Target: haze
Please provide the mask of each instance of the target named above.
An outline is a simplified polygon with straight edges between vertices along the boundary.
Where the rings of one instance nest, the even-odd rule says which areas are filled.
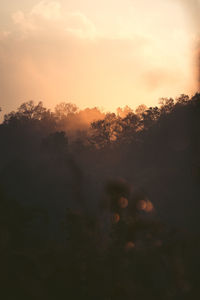
[[[193,42],[196,38],[194,28],[189,25],[187,14],[180,1],[152,0],[126,0],[110,1],[79,0],[61,1],[10,0],[0,4],[0,87],[1,91],[0,106],[5,113],[19,106],[22,102],[30,100],[43,101],[45,105],[51,108],[61,101],[71,101],[81,108],[98,106],[111,111],[123,106],[128,105],[134,108],[143,103],[147,105],[157,105],[159,97],[175,97],[183,93],[192,94],[196,89],[196,80],[194,72]]]

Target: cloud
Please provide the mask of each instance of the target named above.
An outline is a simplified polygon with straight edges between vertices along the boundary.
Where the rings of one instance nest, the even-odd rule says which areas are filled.
[[[54,21],[62,19],[61,5],[59,2],[55,1],[42,1],[33,7],[30,13],[30,16],[36,16],[49,20]]]
[[[192,24],[193,28],[200,34],[200,27],[199,29],[200,23],[200,1],[198,0],[179,0],[180,3],[185,6],[186,10],[186,12],[188,15]]]
[[[179,37],[180,45],[176,44],[177,38],[163,39],[162,44],[157,38],[132,33],[131,36],[119,36],[110,32],[102,33],[98,27],[83,12],[75,11],[65,11],[58,1],[41,1],[28,11],[20,10],[12,14],[13,25],[10,31],[0,31],[0,75],[1,107],[7,106],[9,110],[15,108],[23,102],[32,99],[36,101],[43,100],[47,106],[53,107],[57,103],[64,101],[74,102],[82,108],[89,106],[104,106],[110,110],[126,105],[137,106],[142,103],[149,105],[156,102],[159,97],[175,95],[187,92],[188,87],[191,83],[187,57],[187,53],[183,53],[184,45]]]
[[[94,25],[83,13],[79,12],[71,12],[73,13],[68,13],[66,17],[66,31],[79,37],[92,38],[93,38],[98,34]]]
[[[175,72],[169,67],[164,68],[160,67],[161,68],[155,68],[148,70],[145,71],[143,75],[144,82],[145,84],[145,88],[149,91],[154,91],[159,89],[162,88],[163,85],[167,85],[172,86],[175,82],[179,81],[179,79],[176,72]]]
[[[48,29],[49,30],[57,31],[59,35],[65,35],[70,34],[80,38],[95,38],[96,34],[97,34],[95,26],[91,20],[81,12],[76,11],[71,12],[67,12],[63,11],[60,3],[56,1],[41,1],[32,8],[30,12],[26,13],[20,10],[17,11],[12,14],[12,20],[16,26],[16,31],[19,36],[26,38],[28,35],[36,33],[39,34],[43,32],[47,33]]]
[[[193,39],[194,49],[193,53],[194,59],[194,72],[196,76],[196,79],[197,89],[200,93],[200,0],[178,0],[185,9],[186,14],[191,26],[193,35]]]

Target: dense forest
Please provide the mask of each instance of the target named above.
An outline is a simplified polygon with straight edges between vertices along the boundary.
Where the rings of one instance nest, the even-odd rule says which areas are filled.
[[[158,107],[148,107],[141,105],[134,111],[128,107],[118,109],[116,113],[103,113],[98,108],[79,110],[73,103],[61,103],[52,111],[44,107],[42,102],[36,104],[32,101],[22,104],[17,110],[5,115],[0,127],[0,287],[1,299],[8,300],[82,299],[87,300],[144,300],[197,299],[200,294],[199,279],[200,223],[200,93],[190,97],[183,95],[176,99],[168,98],[161,99]]]

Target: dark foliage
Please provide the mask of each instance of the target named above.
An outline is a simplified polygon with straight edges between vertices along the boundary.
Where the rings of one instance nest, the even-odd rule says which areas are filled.
[[[56,107],[55,112],[46,109],[40,101],[36,106],[32,101],[22,104],[18,110],[5,116],[4,121],[0,127],[0,299],[17,300],[30,299],[77,299],[96,300],[133,299],[142,300],[147,298],[160,300],[197,299],[200,295],[198,280],[200,239],[200,93],[191,98],[183,94],[177,99],[161,99],[160,106],[147,108],[143,104],[134,112],[130,108],[118,109],[118,114],[102,114],[97,108],[80,111],[72,103],[62,103]],[[88,116],[91,126],[82,121]]]

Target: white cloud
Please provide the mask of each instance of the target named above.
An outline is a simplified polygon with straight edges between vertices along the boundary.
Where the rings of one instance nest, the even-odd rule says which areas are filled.
[[[12,19],[17,27],[18,32],[19,36],[21,32],[23,37],[27,37],[27,35],[37,31],[38,35],[40,31],[47,34],[47,36],[51,28],[54,32],[56,30],[59,34],[64,35],[69,34],[79,38],[92,38],[96,37],[97,33],[95,26],[90,19],[80,12],[67,12],[63,11],[60,3],[56,1],[41,1],[36,5],[32,8],[30,12],[26,13],[20,10],[12,14]]]
[[[30,13],[30,16],[38,16],[45,19],[54,21],[62,19],[61,5],[59,2],[55,1],[42,1],[33,7]]]
[[[24,32],[22,33],[24,34],[26,32],[31,31],[35,29],[36,29],[36,27],[34,23],[29,17],[25,16],[25,14],[21,11],[20,10],[13,13],[12,18],[13,21],[16,26],[18,26],[18,31]]]
[[[68,13],[66,17],[66,31],[79,37],[84,38],[93,38],[98,34],[94,25],[83,13],[79,12],[71,12],[73,13]]]
[[[160,40],[141,33],[136,34],[135,26],[129,33],[129,22],[121,27],[121,33],[116,26],[116,32],[107,30],[100,32],[89,18],[83,12],[73,11],[65,11],[58,1],[42,1],[27,11],[20,10],[12,14],[13,28],[10,32],[0,31],[0,88],[3,101],[11,104],[31,99],[47,99],[51,104],[63,101],[67,98],[79,101],[78,105],[82,104],[89,105],[95,101],[95,106],[99,103],[108,107],[112,101],[119,107],[124,100],[129,105],[134,101],[138,101],[137,105],[147,97],[146,101],[154,100],[162,96],[169,96],[181,93],[188,89],[191,81],[189,69],[188,55],[184,52],[185,47],[180,37],[175,36],[169,39],[163,39],[161,45]]]

